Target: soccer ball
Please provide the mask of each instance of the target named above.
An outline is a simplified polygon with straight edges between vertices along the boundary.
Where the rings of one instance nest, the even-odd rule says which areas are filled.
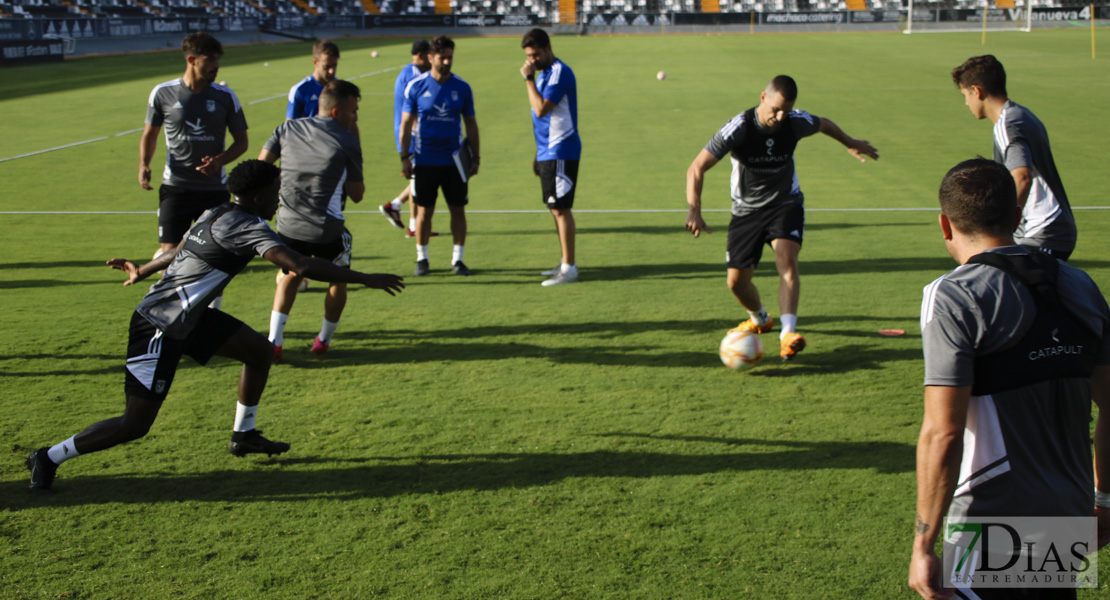
[[[377,58],[379,55],[378,50],[377,52],[376,50],[371,52],[371,57],[373,58]]]
[[[750,331],[730,331],[721,342],[719,349],[719,354],[723,364],[734,370],[743,371],[760,364],[764,353],[764,347],[757,333]]]
[[[665,79],[666,79],[666,73],[663,71],[659,71],[657,74],[657,79],[661,81]]]

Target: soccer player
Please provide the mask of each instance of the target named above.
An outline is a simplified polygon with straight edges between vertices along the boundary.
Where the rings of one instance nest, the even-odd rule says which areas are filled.
[[[1006,88],[1006,74],[1002,65],[992,54],[970,58],[951,72],[953,80],[965,98],[965,104],[977,119],[989,118],[993,123],[993,158],[1009,170],[1016,183],[1018,204],[1022,209],[1022,219],[1014,239],[1020,244],[1040,250],[1066,261],[1073,251],[1077,240],[1076,223],[1051,151],[1047,132],[1041,121],[1028,109],[1009,100]]]
[[[917,513],[908,584],[924,598],[1012,598],[1076,598],[1076,589],[1017,590],[1013,589],[943,589],[940,561],[933,550],[943,517],[1098,517],[1100,547],[1110,538],[1110,326],[1110,308],[1089,275],[1050,256],[1016,243],[1012,234],[1021,219],[1015,184],[1007,167],[982,157],[958,164],[946,174],[940,188],[940,226],[946,249],[960,266],[924,288],[921,322],[925,364],[924,417],[917,448]],[[1100,407],[1095,429],[1093,469],[1089,426],[1092,400]]]
[[[451,72],[455,43],[444,35],[433,39],[430,58],[431,70],[412,79],[406,88],[401,127],[402,176],[413,181],[413,201],[417,206],[417,265],[413,275],[422,276],[429,274],[428,245],[438,191],[441,187],[451,215],[451,229],[454,243],[451,262],[453,273],[468,277],[471,273],[463,261],[467,225],[465,207],[468,202],[468,179],[479,172],[479,130],[475,115],[473,96],[469,85]],[[461,123],[465,123],[467,147],[464,148]]]
[[[732,217],[729,226],[726,257],[728,287],[751,317],[734,328],[762,333],[772,330],[773,319],[765,310],[752,278],[766,243],[773,249],[779,278],[778,300],[781,317],[780,358],[792,360],[807,345],[804,337],[795,331],[800,288],[798,260],[804,233],[804,201],[795,170],[793,152],[800,139],[821,132],[842,143],[851,155],[865,163],[865,155],[877,160],[879,154],[867,141],[851,138],[831,121],[793,108],[798,94],[796,83],[790,76],[780,75],[772,80],[761,94],[759,105],[741,113],[726,123],[700,152],[687,171],[687,200],[689,207],[685,228],[697,239],[702,231],[712,233],[701,216],[701,194],[705,173],[727,155],[731,155],[733,171],[731,179]]]
[[[576,189],[581,148],[577,127],[577,106],[576,81],[572,70],[553,54],[548,34],[544,30],[536,28],[524,34],[521,44],[527,58],[520,70],[525,82],[531,111],[537,150],[533,163],[533,171],[541,180],[541,199],[553,215],[562,253],[560,266],[542,274],[552,276],[541,283],[544,287],[576,282],[578,276],[575,253],[576,228],[572,210]]]
[[[394,94],[394,134],[398,153],[406,152],[401,146],[401,124],[405,98],[404,94],[409,82],[417,76],[427,71],[432,67],[428,56],[432,46],[424,39],[413,42],[411,50],[412,60],[410,64],[402,68],[395,81]],[[400,229],[406,229],[401,217],[400,211],[404,203],[409,201],[412,195],[411,184],[406,184],[401,193],[392,201],[381,206],[380,210],[393,225]],[[415,237],[416,221],[416,212],[415,205],[410,205],[410,217],[405,236],[409,238]],[[433,238],[439,234],[433,232],[430,234]],[[410,146],[407,152],[412,152],[414,148]]]
[[[141,266],[119,257],[106,262],[129,276],[124,285],[132,285],[165,268],[165,276],[151,287],[131,317],[126,366],[124,415],[104,420],[53,446],[40,448],[31,454],[25,463],[31,472],[31,491],[44,492],[50,489],[59,464],[74,457],[106,449],[146,435],[170,389],[181,355],[188,355],[201,364],[218,355],[244,363],[238,386],[238,401],[228,450],[237,457],[252,453],[281,454],[289,449],[289,444],[265,439],[255,425],[259,403],[274,355],[270,341],[240,321],[208,305],[257,253],[283,269],[322,280],[360,283],[393,295],[405,286],[396,275],[359,273],[320,259],[306,257],[285,246],[266,223],[277,210],[280,169],[262,161],[248,160],[233,168],[227,184],[235,200],[206,212],[176,248]]]
[[[224,166],[240,157],[248,148],[247,122],[237,96],[231,89],[215,83],[223,51],[221,43],[207,32],[188,34],[181,44],[187,66],[183,77],[157,85],[149,96],[144,128],[140,140],[139,184],[143,189],[151,190],[151,165],[159,132],[164,126],[167,152],[162,184],[160,188],[158,213],[160,253],[175,248],[191,225],[202,213],[229,200]],[[225,139],[229,131],[234,142],[225,150]]]
[[[352,240],[343,216],[344,195],[355,203],[361,202],[365,191],[360,143],[356,136],[360,91],[355,84],[342,80],[333,80],[324,87],[319,98],[319,115],[312,118],[289,120],[277,128],[261,150],[259,159],[271,163],[281,159],[281,205],[277,213],[277,226],[282,242],[303,255],[322,258],[342,267],[350,267]],[[270,323],[269,340],[275,345],[275,358],[281,360],[285,325],[303,278],[300,273],[284,271],[277,283]],[[321,331],[312,344],[311,352],[321,356],[328,349],[346,303],[347,287],[346,282],[331,282],[325,297],[325,311]]]
[[[311,118],[317,116],[320,95],[325,85],[332,81],[336,78],[337,67],[340,56],[340,51],[335,43],[327,40],[318,40],[313,47],[313,73],[292,87],[289,92],[286,119]]]

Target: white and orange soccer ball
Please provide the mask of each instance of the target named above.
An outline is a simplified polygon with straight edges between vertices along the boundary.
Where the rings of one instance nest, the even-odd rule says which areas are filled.
[[[760,364],[764,354],[764,348],[758,334],[752,331],[741,331],[735,330],[729,332],[722,341],[719,348],[719,354],[723,364],[732,369],[738,371],[747,370]]]

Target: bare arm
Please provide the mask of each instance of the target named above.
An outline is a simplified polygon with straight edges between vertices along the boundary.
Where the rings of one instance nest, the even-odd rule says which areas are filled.
[[[161,128],[146,124],[140,138],[140,159],[138,177],[139,183],[142,189],[149,190],[153,189],[150,183],[151,177],[151,170],[150,166],[156,147],[157,138]]]
[[[362,201],[366,189],[364,182],[347,182],[344,189],[347,195],[354,203],[358,203]]]
[[[409,155],[408,149],[411,147],[412,135],[412,130],[415,120],[415,116],[411,113],[403,112],[400,129],[402,156]],[[412,178],[412,165],[411,156],[402,159],[402,175],[407,179]]]
[[[242,131],[231,133],[234,142],[223,152],[217,155],[203,157],[201,165],[196,167],[197,170],[207,175],[212,175],[218,172],[220,168],[234,161],[242,155],[249,148],[248,134],[246,129]]]
[[[862,162],[866,162],[864,155],[868,156],[878,161],[879,157],[876,149],[871,146],[866,140],[858,140],[849,136],[834,123],[830,120],[825,118],[821,118],[820,131],[836,140],[846,147],[851,154]]]
[[[526,89],[531,109],[536,116],[540,118],[544,117],[552,111],[556,105],[553,101],[543,99],[539,92],[534,80],[527,77],[531,76],[534,77],[535,71],[534,67],[530,62],[526,60],[520,71],[525,80]]]
[[[390,274],[368,274],[341,267],[323,259],[306,257],[285,246],[277,246],[267,251],[263,257],[286,271],[296,273],[300,276],[319,281],[326,281],[332,283],[349,283],[362,284],[373,289],[380,289],[393,296],[404,288],[403,278]]]
[[[475,115],[463,116],[467,140],[471,147],[472,159],[471,175],[477,175],[479,168],[480,154],[479,130]]]
[[[941,583],[941,562],[934,552],[941,522],[948,509],[956,487],[963,450],[963,437],[971,386],[952,387],[925,386],[924,417],[917,448],[917,511],[915,521],[915,530],[909,575],[909,586],[925,599],[950,598],[954,591],[945,589]]]
[[[279,155],[274,153],[264,148],[259,152],[258,160],[259,160],[273,164],[281,157]]]
[[[163,270],[169,266],[184,245],[184,238],[175,249],[160,253],[148,263],[141,265],[125,259],[119,258],[110,259],[105,263],[112,268],[123,271],[130,277],[123,283],[125,287],[139,282],[153,274]]]
[[[1105,492],[1110,492],[1110,366],[1100,365],[1095,367],[1092,377],[1092,399],[1099,409],[1094,434],[1094,465],[1096,489]],[[1099,549],[1110,542],[1110,508],[1096,506],[1095,513],[1098,520],[1098,543]]]
[[[701,215],[701,196],[705,173],[720,160],[707,150],[703,148],[688,169],[686,180],[686,192],[689,209],[685,228],[696,238],[700,236],[701,230],[711,234],[712,231],[705,222]]]
[[[1032,184],[1031,169],[1028,167],[1019,167],[1011,171],[1017,190],[1017,202],[1019,207],[1024,210]]]

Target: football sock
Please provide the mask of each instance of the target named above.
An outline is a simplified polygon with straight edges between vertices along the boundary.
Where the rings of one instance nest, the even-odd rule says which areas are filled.
[[[464,246],[462,245],[453,245],[451,265],[459,262],[463,260]]]
[[[766,324],[770,318],[770,316],[763,307],[759,307],[761,308],[757,312],[748,311],[748,313],[753,320],[757,325],[761,326]]]
[[[233,429],[234,432],[245,432],[255,429],[255,422],[258,406],[246,406],[239,402],[235,403],[237,407]]]
[[[403,204],[400,198],[394,198],[390,204],[392,209],[398,211],[402,208]]]
[[[428,260],[428,245],[421,245],[417,244],[417,260]]]
[[[324,318],[322,322],[322,327],[318,338],[321,342],[326,344],[330,343],[331,339],[334,335],[339,323],[339,321],[332,322]]]
[[[269,340],[276,346],[283,346],[284,328],[288,319],[288,315],[275,311],[271,312]]]
[[[78,456],[79,454],[75,447],[74,436],[48,449],[48,456],[52,462],[58,465],[71,458]]]
[[[415,217],[410,217],[408,230],[415,232],[416,228],[416,221]]]
[[[209,308],[218,310],[222,307],[222,295],[216,297],[211,303],[210,301]]]
[[[781,330],[780,335],[780,339],[788,333],[794,333],[796,329],[797,319],[797,314],[783,314],[780,318]]]
[[[569,273],[577,271],[576,265],[570,265],[563,262],[560,267],[560,273]]]

